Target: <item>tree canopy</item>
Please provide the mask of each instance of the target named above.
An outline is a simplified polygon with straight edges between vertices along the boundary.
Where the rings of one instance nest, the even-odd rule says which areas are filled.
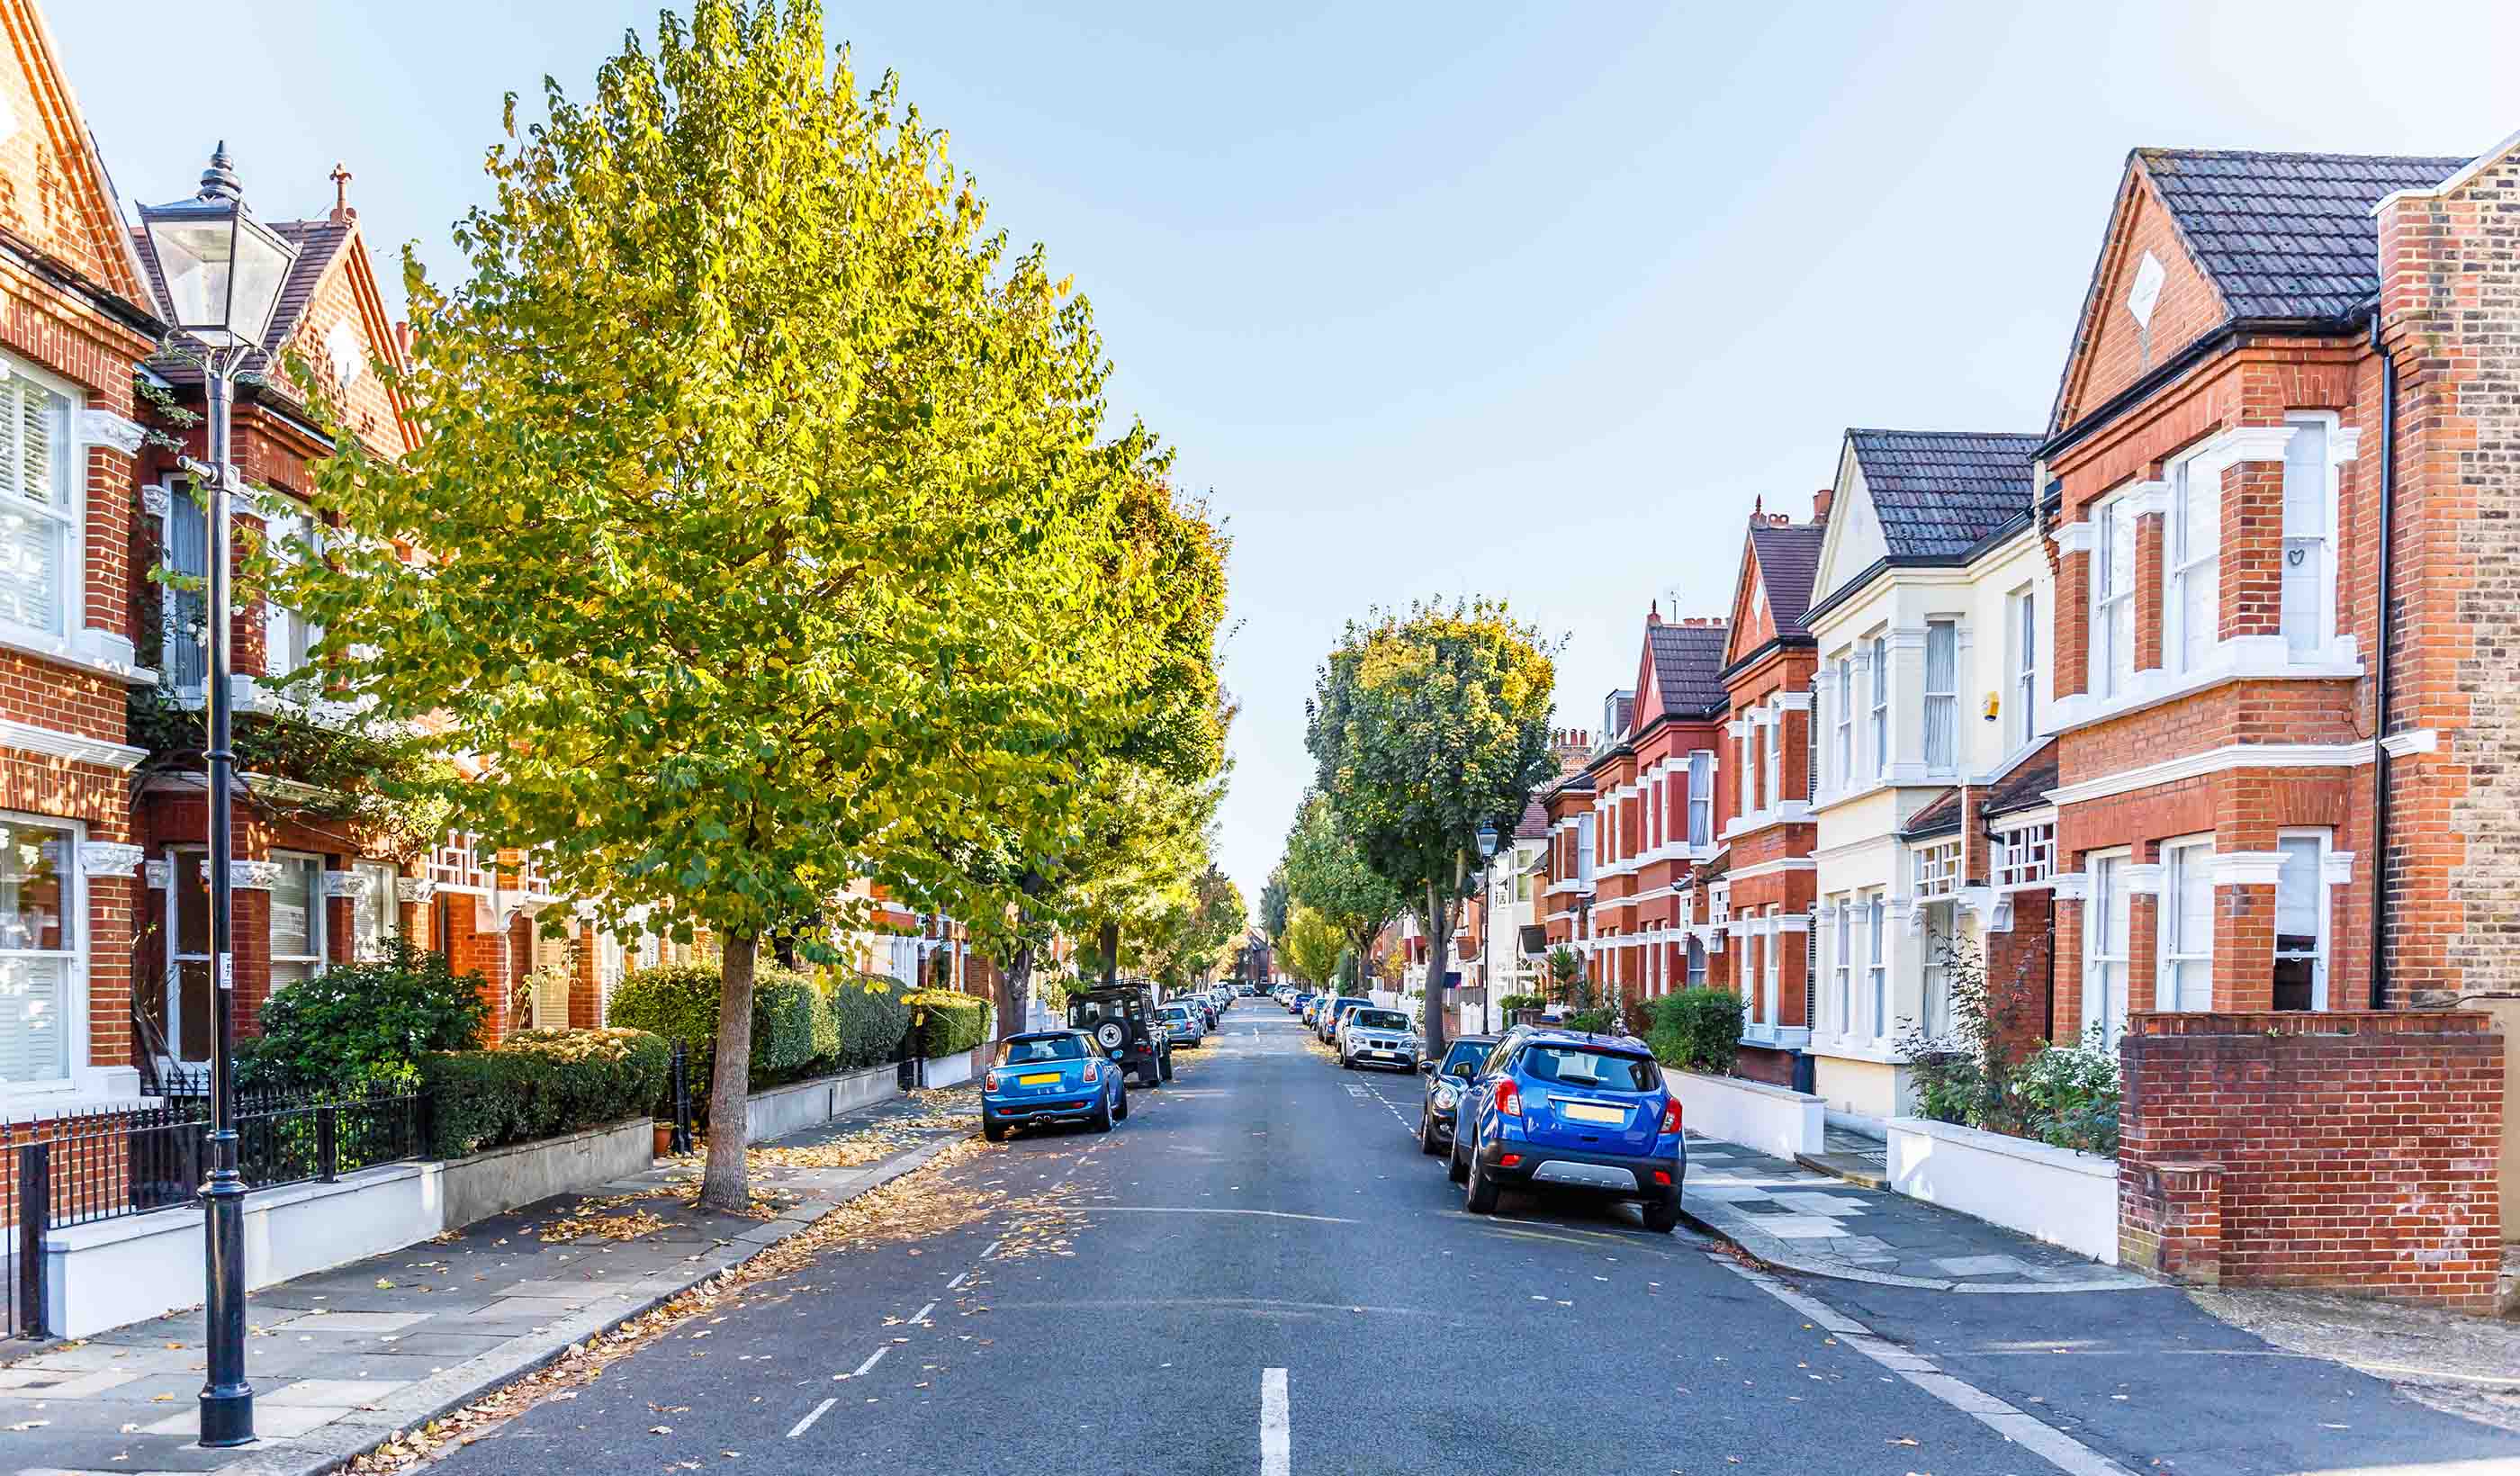
[[[1363,968],[1384,927],[1409,908],[1408,895],[1370,866],[1339,824],[1328,797],[1316,788],[1305,791],[1287,835],[1280,868],[1291,899],[1314,910],[1338,932]]]

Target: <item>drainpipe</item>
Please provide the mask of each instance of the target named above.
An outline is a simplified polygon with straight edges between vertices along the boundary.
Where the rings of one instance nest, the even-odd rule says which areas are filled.
[[[2381,310],[2375,305],[2370,322],[2370,343],[2382,358],[2381,454],[2378,498],[2379,537],[2377,566],[2378,608],[2376,621],[2372,877],[2369,1007],[2375,1011],[2387,1008],[2386,882],[2390,827],[2389,755],[2384,743],[2390,712],[2392,624],[2391,607],[2398,387],[2398,366],[2381,339]]]

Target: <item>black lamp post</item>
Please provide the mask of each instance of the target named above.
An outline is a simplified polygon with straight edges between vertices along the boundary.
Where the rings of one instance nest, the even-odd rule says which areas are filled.
[[[222,141],[192,199],[140,210],[142,223],[162,275],[174,329],[203,350],[206,458],[186,468],[209,488],[206,613],[208,837],[213,1010],[211,1173],[204,1189],[207,1377],[200,1398],[200,1443],[206,1448],[236,1447],[254,1441],[252,1391],[246,1378],[243,1199],[233,1088],[234,993],[232,830],[230,508],[238,477],[230,459],[231,381],[248,354],[260,348],[297,250],[248,210]]]

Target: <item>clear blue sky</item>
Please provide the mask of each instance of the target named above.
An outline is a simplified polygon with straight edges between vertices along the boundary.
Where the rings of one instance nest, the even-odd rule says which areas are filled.
[[[2520,6],[2498,3],[1892,5],[969,4],[930,3],[832,8],[863,69],[897,68],[1017,242],[1043,241],[1092,297],[1118,370],[1113,398],[1178,446],[1184,485],[1210,490],[1236,540],[1229,681],[1243,702],[1222,859],[1254,901],[1310,767],[1300,737],[1313,670],[1348,614],[1416,597],[1489,592],[1569,642],[1558,672],[1560,720],[1592,726],[1603,692],[1629,679],[1644,606],[1722,614],[1753,498],[1806,514],[1845,425],[2039,429],[2127,149],[2142,145],[2452,154],[2480,152],[2520,126]],[[127,203],[187,195],[214,135],[231,140],[251,200],[269,215],[321,213],[339,158],[373,243],[414,240],[442,270],[449,224],[475,196],[505,90],[535,97],[546,72],[579,92],[627,25],[652,28],[655,4],[611,1],[44,0],[69,74]]]

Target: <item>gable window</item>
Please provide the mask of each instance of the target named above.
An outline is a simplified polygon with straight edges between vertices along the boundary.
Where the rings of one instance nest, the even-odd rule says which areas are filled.
[[[2330,416],[2299,415],[2287,420],[2293,430],[2284,455],[2282,521],[2283,544],[2279,618],[2289,656],[2296,660],[2313,658],[2327,642],[2333,623],[2328,606],[2333,576],[2332,513],[2330,494]]]
[[[2008,724],[2010,743],[2015,747],[2026,745],[2035,738],[2036,665],[2037,637],[2035,592],[2027,586],[2009,596],[2007,609],[2009,698],[2012,708]]]
[[[2165,604],[2174,628],[2165,641],[2166,664],[2176,671],[2195,671],[2207,662],[2219,638],[2219,526],[2220,477],[2203,472],[2188,461],[2172,467],[2166,541],[2167,596]]]
[[[1957,624],[1949,620],[1934,620],[1926,624],[1924,699],[1923,704],[1925,761],[1928,770],[1948,773],[1957,767],[1958,683]]]
[[[2082,1025],[2087,1036],[2096,1031],[2102,1048],[2115,1050],[2126,1020],[2130,921],[2129,900],[2125,890],[2126,854],[2122,853],[2095,859],[2087,910],[2086,940],[2086,980],[2082,1003]]]
[[[274,991],[303,981],[322,971],[325,962],[322,857],[275,851],[272,859],[279,869],[269,893],[269,940],[271,987]]]
[[[71,457],[69,398],[37,381],[20,367],[0,361],[10,372],[0,382],[0,622],[54,636],[68,634],[77,585],[72,551],[76,512]]]
[[[2200,1011],[2212,1008],[2212,973],[2214,943],[2212,842],[2205,840],[2164,847],[2161,956],[2155,1006],[2164,1010]]]
[[[0,817],[0,1083],[18,1087],[65,1082],[70,1074],[70,1010],[81,941],[74,863],[78,830],[61,822]]]
[[[1851,786],[1854,780],[1854,713],[1857,697],[1853,677],[1854,667],[1851,657],[1841,656],[1836,663],[1836,688],[1840,700],[1836,711],[1837,735],[1836,779],[1841,787]]]
[[[2329,888],[2324,874],[2329,833],[2322,830],[2282,832],[2277,841],[2282,860],[2275,890],[2275,927],[2272,1005],[2279,1010],[2317,1010],[2328,1007],[2329,919]]]
[[[1872,777],[1877,780],[1886,775],[1889,746],[1889,678],[1886,637],[1876,635],[1869,644],[1871,703],[1870,716],[1872,746]]]
[[[2135,655],[2135,626],[2133,593],[2135,578],[2135,524],[2126,499],[2118,498],[2094,511],[2094,545],[2091,557],[2092,590],[2091,685],[2095,697],[2114,697],[2132,683]]]

